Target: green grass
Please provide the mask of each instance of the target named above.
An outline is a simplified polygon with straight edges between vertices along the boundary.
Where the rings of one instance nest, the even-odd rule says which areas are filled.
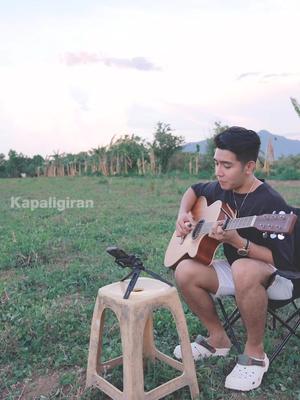
[[[107,399],[99,390],[84,391],[84,386],[91,318],[98,288],[121,278],[128,272],[117,266],[105,250],[108,245],[117,245],[127,251],[140,255],[146,266],[172,281],[172,273],[163,267],[164,252],[174,229],[174,225],[180,199],[185,190],[196,179],[162,178],[133,178],[69,177],[63,178],[10,179],[0,181],[0,339],[0,399],[34,398],[43,399]],[[252,393],[243,395],[224,390],[224,378],[234,364],[234,354],[225,360],[207,360],[197,364],[197,375],[201,390],[201,399],[241,399],[245,398],[268,399],[300,399],[299,377],[300,373],[300,358],[296,340],[291,340],[287,350],[283,352],[270,369],[261,387]],[[94,200],[94,208],[80,209],[76,208],[59,211],[55,209],[18,209],[9,207],[11,196],[20,196],[27,199],[48,199],[49,197]],[[156,341],[160,349],[170,355],[178,340],[173,319],[168,311],[160,310],[155,313],[155,331]],[[104,345],[104,355],[106,359],[121,353],[119,329],[114,316],[108,315]],[[174,376],[173,370],[161,363],[148,363],[145,386],[150,389]],[[299,182],[276,182],[272,183],[292,205],[300,205]],[[206,332],[184,304],[186,317],[191,337]],[[122,385],[122,370],[118,368],[110,374],[109,378],[117,387]],[[171,399],[189,399],[189,390],[183,389],[166,398]],[[265,348],[270,349],[277,339],[267,330]],[[243,338],[243,328],[238,324],[238,335]]]

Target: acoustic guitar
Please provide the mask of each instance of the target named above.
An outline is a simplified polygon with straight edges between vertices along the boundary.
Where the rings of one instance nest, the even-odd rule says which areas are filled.
[[[191,215],[195,222],[190,233],[183,237],[176,236],[176,230],[171,239],[165,254],[164,265],[169,268],[175,268],[180,261],[187,258],[195,259],[205,265],[210,265],[213,259],[217,248],[221,243],[217,240],[208,236],[213,224],[217,221],[223,222],[223,230],[231,230],[247,228],[255,228],[262,232],[271,233],[271,238],[275,233],[279,233],[278,237],[282,239],[282,234],[291,234],[298,216],[294,214],[286,214],[282,213],[276,214],[265,214],[258,216],[251,216],[239,218],[235,218],[235,212],[226,204],[219,200],[215,201],[209,207],[205,197],[199,197],[195,203],[191,211]]]

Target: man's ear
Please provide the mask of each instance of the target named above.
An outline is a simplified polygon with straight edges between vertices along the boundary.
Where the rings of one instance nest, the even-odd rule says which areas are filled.
[[[253,174],[254,171],[256,167],[256,162],[252,160],[250,162],[249,160],[245,166],[245,171],[247,175],[249,175]]]

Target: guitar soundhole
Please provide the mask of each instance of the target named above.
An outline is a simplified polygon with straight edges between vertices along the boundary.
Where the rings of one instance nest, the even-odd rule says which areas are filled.
[[[194,240],[198,238],[201,232],[202,227],[204,223],[204,220],[200,220],[196,225],[192,233],[192,237]]]

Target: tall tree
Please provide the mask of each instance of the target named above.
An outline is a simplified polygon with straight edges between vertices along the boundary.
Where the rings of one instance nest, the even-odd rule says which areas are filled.
[[[171,128],[169,124],[161,122],[158,122],[157,125],[156,130],[154,134],[154,140],[152,146],[155,155],[157,159],[163,173],[167,171],[168,163],[172,155],[181,149],[181,147],[184,142],[184,138],[181,136],[174,135]]]
[[[2,177],[7,176],[6,171],[6,166],[7,162],[5,158],[5,155],[2,153],[0,153],[0,177]]]
[[[44,159],[41,155],[37,154],[38,155],[34,155],[33,158],[29,158],[26,160],[28,160],[25,171],[27,175],[33,177],[37,175],[37,170],[38,168],[43,166],[44,164]]]
[[[221,121],[216,121],[212,130],[212,134],[207,140],[206,148],[206,152],[203,157],[201,161],[201,169],[206,171],[211,174],[213,174],[214,168],[214,157],[215,147],[214,138],[217,134],[222,132],[229,128],[230,127],[226,125],[222,125]]]
[[[11,177],[20,177],[20,174],[26,172],[26,166],[28,159],[21,153],[18,154],[15,150],[10,150],[8,154],[7,169],[8,175]]]
[[[132,171],[137,172],[138,159],[140,161],[143,157],[148,159],[147,153],[148,151],[142,138],[134,134],[130,135],[126,134],[119,138],[110,146],[110,150],[111,156],[118,164],[120,171],[117,167],[117,173],[127,172]]]

